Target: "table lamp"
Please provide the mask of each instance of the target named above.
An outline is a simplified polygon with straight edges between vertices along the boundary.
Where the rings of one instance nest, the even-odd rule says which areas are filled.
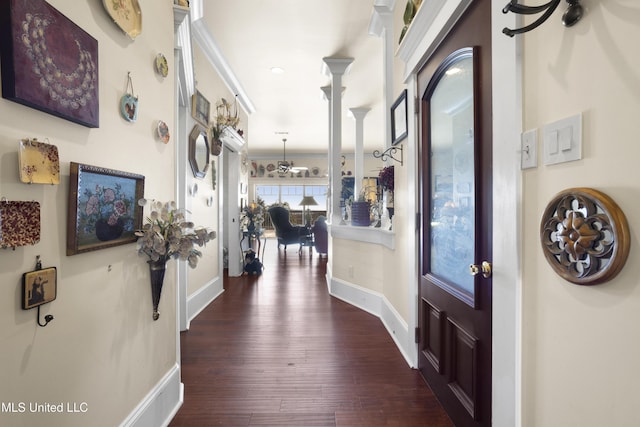
[[[307,206],[313,206],[318,205],[317,201],[315,200],[313,196],[304,196],[302,200],[299,204],[299,205],[303,206],[303,210],[305,215],[305,220],[306,224],[304,224],[308,227],[310,227],[311,217],[310,210]]]

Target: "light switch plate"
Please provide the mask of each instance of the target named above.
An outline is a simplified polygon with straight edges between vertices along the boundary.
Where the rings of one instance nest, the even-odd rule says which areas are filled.
[[[582,159],[582,113],[548,124],[543,127],[542,131],[544,158],[544,164],[549,165],[578,160]]]
[[[521,137],[521,169],[537,168],[537,139],[538,141],[537,129],[533,129],[523,133]]]

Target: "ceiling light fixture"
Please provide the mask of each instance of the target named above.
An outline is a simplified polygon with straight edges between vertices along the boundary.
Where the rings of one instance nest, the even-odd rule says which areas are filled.
[[[278,166],[277,170],[280,175],[284,175],[290,172],[296,173],[307,169],[309,168],[303,167],[294,167],[292,163],[288,162],[286,159],[286,143],[287,139],[283,137],[283,160],[278,162]]]
[[[283,140],[283,160],[278,162],[278,174],[283,175],[289,172],[291,168],[290,164],[286,160],[286,143],[287,139],[283,137],[282,142]]]
[[[285,70],[283,68],[279,67],[272,67],[271,70],[272,73],[275,74],[284,74]]]

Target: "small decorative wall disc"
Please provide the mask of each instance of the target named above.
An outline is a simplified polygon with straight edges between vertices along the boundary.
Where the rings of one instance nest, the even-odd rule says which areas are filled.
[[[555,272],[568,281],[580,285],[596,285],[612,279],[622,270],[629,254],[630,244],[630,233],[625,215],[615,202],[606,194],[590,188],[571,188],[558,193],[547,206],[541,220],[540,231],[540,238],[544,255]]]
[[[156,56],[155,63],[155,69],[158,74],[163,77],[167,77],[168,73],[168,62],[165,56],[161,53],[160,53]]]
[[[166,144],[169,142],[170,138],[170,134],[168,126],[164,121],[160,120],[158,123],[157,127],[158,137],[162,142]]]

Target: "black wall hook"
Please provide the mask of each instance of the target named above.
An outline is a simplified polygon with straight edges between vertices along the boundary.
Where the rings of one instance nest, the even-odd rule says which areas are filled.
[[[39,281],[42,301],[34,299],[34,303],[38,304],[38,309],[37,318],[38,326],[42,326],[43,328],[49,324],[53,320],[53,316],[51,314],[47,314],[44,318],[44,324],[40,320],[40,306],[49,302],[53,301],[55,298],[55,289],[53,299],[51,299],[44,301],[44,283],[49,282],[45,278],[44,282],[40,276]],[[23,303],[25,305],[27,297],[27,292],[26,288],[27,282],[25,278],[28,273],[25,273],[22,280],[23,281],[22,285]],[[33,272],[40,272],[42,269],[42,260],[39,255],[36,255],[36,268]],[[22,309],[28,309],[34,307],[23,306]],[[33,301],[29,300],[29,304]]]
[[[48,325],[48,323],[54,319],[53,315],[51,315],[49,314],[44,316],[45,323],[43,324],[41,323],[40,318],[40,306],[38,306],[37,309],[37,322],[39,326],[44,327]]]
[[[561,0],[552,0],[545,4],[537,6],[526,6],[518,3],[519,0],[511,0],[502,10],[505,14],[511,12],[518,14],[529,15],[543,13],[536,21],[526,26],[515,29],[504,28],[503,33],[511,38],[516,34],[520,34],[535,29],[547,20],[553,13],[559,5]],[[580,0],[565,0],[569,5],[568,9],[563,15],[563,24],[568,27],[573,25],[579,21],[583,14],[582,6],[579,4]]]

